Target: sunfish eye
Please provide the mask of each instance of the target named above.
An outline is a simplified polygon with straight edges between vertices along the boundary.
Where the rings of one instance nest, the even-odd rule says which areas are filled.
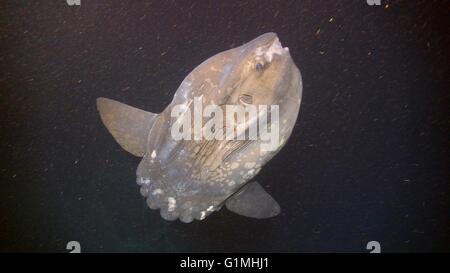
[[[242,102],[244,104],[252,104],[253,100],[253,97],[250,95],[246,94],[242,94],[239,98],[240,102]]]
[[[258,71],[262,71],[264,67],[264,64],[259,62],[257,64],[256,62],[255,69]]]

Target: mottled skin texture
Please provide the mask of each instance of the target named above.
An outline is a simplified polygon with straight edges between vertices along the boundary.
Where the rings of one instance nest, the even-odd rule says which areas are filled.
[[[208,59],[192,71],[180,85],[170,105],[157,116],[150,114],[149,119],[154,120],[146,140],[145,149],[140,151],[133,146],[134,154],[140,156],[145,153],[137,171],[137,182],[141,187],[141,194],[145,197],[150,208],[159,209],[162,217],[168,220],[179,219],[184,222],[190,222],[195,219],[202,220],[210,214],[223,206],[226,200],[241,191],[236,197],[240,196],[244,187],[281,148],[289,137],[296,122],[301,100],[302,84],[300,73],[291,58],[287,48],[283,49],[275,33],[267,33],[244,45],[218,54]],[[175,141],[171,136],[171,128],[176,119],[169,114],[175,105],[186,104],[193,111],[193,98],[203,96],[203,105],[215,104],[220,105],[244,105],[250,103],[256,105],[279,105],[279,144],[277,150],[266,152],[260,149],[261,140],[183,140]],[[273,216],[279,213],[279,205],[260,187],[250,187],[258,193],[251,195],[250,201],[232,202],[228,208],[243,215],[252,216],[253,212],[247,206],[254,206],[258,201],[267,202],[266,211],[259,211],[252,217],[261,218]],[[112,128],[104,121],[110,131],[118,131]],[[131,139],[130,143],[140,142]],[[126,150],[126,144],[120,143]],[[102,114],[101,104],[99,109]]]

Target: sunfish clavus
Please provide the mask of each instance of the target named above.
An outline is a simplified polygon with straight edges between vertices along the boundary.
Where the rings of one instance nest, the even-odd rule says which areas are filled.
[[[294,63],[287,48],[283,48],[275,33],[266,33],[243,45],[217,54],[205,61],[193,70],[182,82],[169,105],[159,114],[144,111],[110,99],[97,98],[97,107],[104,124],[122,148],[134,155],[142,158],[137,170],[137,183],[150,208],[159,209],[162,217],[167,220],[179,219],[187,223],[195,219],[201,220],[224,205],[230,210],[238,214],[259,219],[275,216],[280,213],[280,205],[255,181],[251,180],[261,169],[284,145],[291,134],[299,112],[302,94],[302,81],[300,72]],[[217,105],[224,110],[226,105],[257,106],[278,106],[278,119],[267,117],[268,125],[275,125],[277,135],[275,150],[261,150],[261,145],[265,140],[261,138],[241,140],[234,139],[178,139],[173,137],[173,125],[179,125],[180,119],[172,115],[175,107],[184,106],[184,111],[197,111],[193,108],[200,101],[204,110],[207,105]],[[249,129],[250,117],[248,123],[236,124],[236,128]],[[191,114],[185,116],[191,118]]]

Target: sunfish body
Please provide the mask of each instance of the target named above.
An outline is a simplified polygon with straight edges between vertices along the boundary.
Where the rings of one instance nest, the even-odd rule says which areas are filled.
[[[184,79],[171,102],[162,113],[157,114],[138,109],[106,98],[97,98],[97,105],[102,121],[114,138],[125,150],[142,159],[137,170],[137,180],[141,193],[147,200],[148,206],[152,209],[159,209],[162,217],[167,220],[179,219],[187,223],[195,219],[202,220],[213,212],[218,210],[224,205],[230,210],[241,215],[260,219],[274,216],[280,213],[279,205],[253,178],[270,159],[279,151],[291,134],[299,112],[302,93],[302,82],[300,72],[294,63],[287,48],[282,47],[275,33],[266,33],[243,45],[220,53],[208,59],[198,66]],[[208,105],[256,105],[278,105],[279,118],[270,122],[277,122],[278,136],[275,150],[261,150],[262,139],[241,140],[193,139],[174,139],[172,132],[172,128],[178,119],[171,114],[176,106],[184,105],[186,110],[194,110],[194,98],[200,98],[204,108]]]

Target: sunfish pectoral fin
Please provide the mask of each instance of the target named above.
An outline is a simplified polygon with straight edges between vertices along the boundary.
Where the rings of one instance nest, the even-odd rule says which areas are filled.
[[[269,218],[278,215],[280,212],[280,207],[278,203],[263,189],[263,187],[256,182],[250,182],[239,192],[228,199],[225,204],[228,209],[240,215],[260,219]]]
[[[157,116],[157,114],[152,113],[121,103],[117,101],[105,98],[97,98],[97,108],[100,113],[102,121],[114,138],[120,145],[124,149],[128,152],[136,156],[141,157],[144,155],[148,134]]]

